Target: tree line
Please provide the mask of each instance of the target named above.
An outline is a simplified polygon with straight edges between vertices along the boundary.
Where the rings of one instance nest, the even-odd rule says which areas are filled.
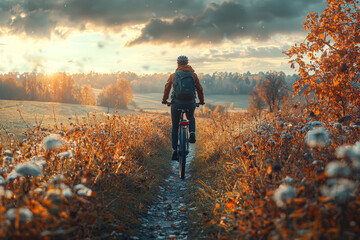
[[[74,80],[81,85],[86,84],[91,84],[92,87],[101,89],[109,84],[114,84],[118,78],[125,78],[130,82],[132,90],[136,93],[160,93],[164,91],[164,86],[171,73],[164,73],[144,74],[140,75],[132,72],[120,72],[103,74],[94,72],[90,72],[88,73],[81,73],[73,74]],[[204,94],[223,94],[230,95],[247,94],[251,92],[259,81],[265,77],[265,73],[261,72],[253,74],[248,71],[247,73],[217,72],[210,74],[197,73],[204,90]],[[296,81],[297,75],[286,75],[284,74],[286,84],[290,86]]]
[[[101,90],[96,100],[91,84],[79,84],[74,80],[74,76],[66,73],[45,74],[37,73],[14,73],[0,74],[0,99],[40,101],[90,105],[97,105],[115,108],[127,108],[133,97],[133,93],[130,84],[126,79],[122,78],[117,79],[114,84],[109,84]]]

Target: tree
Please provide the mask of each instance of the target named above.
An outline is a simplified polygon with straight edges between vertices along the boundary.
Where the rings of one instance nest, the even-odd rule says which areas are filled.
[[[292,48],[284,53],[293,59],[289,62],[292,68],[298,67],[300,78],[295,82],[294,87],[295,94],[303,91],[306,96],[311,92],[315,92],[315,99],[309,101],[315,111],[315,114],[319,114],[325,110],[329,113],[337,117],[347,115],[356,109],[356,106],[360,106],[359,90],[360,44],[360,11],[359,0],[327,0],[327,7],[320,16],[314,12],[309,13],[305,20],[303,28],[309,32],[304,42],[299,45],[295,44]]]
[[[265,103],[261,97],[259,95],[258,89],[256,88],[251,92],[249,94],[249,104],[248,108],[250,113],[252,116],[256,116],[260,118],[262,110],[263,110],[266,104]]]
[[[95,97],[92,91],[91,85],[86,85],[82,87],[81,92],[81,101],[80,103],[84,105],[96,105],[96,102]]]
[[[115,84],[111,84],[101,91],[98,97],[98,102],[100,106],[104,106],[110,108],[127,108],[127,107],[133,98],[133,92],[129,82],[125,79],[124,78],[120,78]]]
[[[267,104],[269,108],[269,112],[273,112],[274,110],[278,110],[281,103],[281,102],[286,95],[287,97],[288,91],[287,86],[285,80],[285,74],[282,72],[271,71],[266,74],[266,75],[264,79],[260,80],[260,81],[256,87],[256,91],[257,91],[259,97]]]

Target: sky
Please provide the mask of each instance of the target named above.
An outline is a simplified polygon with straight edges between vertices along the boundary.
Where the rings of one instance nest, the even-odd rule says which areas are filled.
[[[288,57],[282,53],[296,43],[303,42],[307,34],[302,28],[305,16],[312,11],[321,13],[326,5],[326,0],[0,0],[0,72],[86,72],[92,71],[107,73],[122,71],[131,71],[140,74],[162,73],[173,72],[176,67],[176,60],[179,55],[186,55],[196,72],[206,73],[221,72],[251,72],[284,71],[287,75],[296,73],[290,66]]]

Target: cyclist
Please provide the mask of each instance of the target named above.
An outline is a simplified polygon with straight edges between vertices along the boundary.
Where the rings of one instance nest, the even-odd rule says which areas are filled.
[[[177,152],[178,136],[179,122],[181,114],[178,110],[180,108],[185,108],[189,110],[186,114],[186,117],[189,121],[189,133],[190,131],[189,142],[192,143],[196,143],[195,128],[195,122],[194,113],[196,106],[195,100],[196,96],[195,89],[199,100],[199,104],[205,104],[204,99],[203,89],[201,85],[197,75],[194,71],[192,67],[188,65],[189,59],[185,56],[179,56],[177,60],[178,65],[175,73],[171,74],[165,86],[164,93],[162,101],[163,104],[166,104],[168,99],[171,88],[172,88],[171,100],[172,136],[172,147],[173,149],[172,160],[178,160]]]

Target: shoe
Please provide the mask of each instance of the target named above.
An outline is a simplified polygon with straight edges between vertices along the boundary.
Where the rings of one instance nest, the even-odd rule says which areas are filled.
[[[172,156],[172,160],[177,161],[178,161],[178,155],[177,150],[173,150]]]
[[[196,142],[195,133],[196,132],[192,132],[190,133],[189,142],[191,143],[195,143]]]

